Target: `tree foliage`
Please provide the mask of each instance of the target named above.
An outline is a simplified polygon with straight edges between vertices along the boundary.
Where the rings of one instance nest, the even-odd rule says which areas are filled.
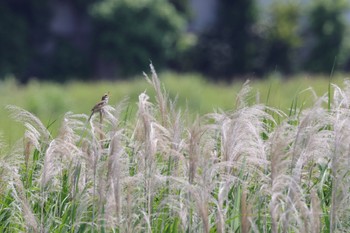
[[[0,75],[14,74],[24,81],[33,76],[58,80],[62,81],[70,77],[79,77],[88,78],[99,72],[98,68],[102,63],[103,69],[111,65],[119,74],[128,75],[140,72],[151,60],[160,68],[166,64],[178,54],[178,41],[181,37],[185,24],[185,19],[188,15],[188,7],[185,1],[174,0],[170,2],[162,0],[106,0],[44,1],[5,0],[0,3]],[[74,29],[69,35],[55,31],[54,21],[57,14],[61,14],[60,28],[63,22]],[[62,21],[62,14],[66,15],[66,23]],[[76,30],[87,30],[84,32],[76,32]],[[88,29],[80,29],[84,26]],[[113,77],[118,74],[112,73]]]
[[[301,44],[300,26],[299,21],[301,13],[300,5],[294,2],[288,2],[274,1],[269,7],[268,13],[270,17],[268,21],[268,27],[266,33],[266,54],[264,63],[266,71],[269,72],[276,70],[289,73],[295,70],[297,65],[296,62],[296,50]]]
[[[150,60],[155,63],[158,67],[162,67],[171,59],[176,55],[176,44],[182,34],[185,24],[184,18],[179,15],[173,6],[166,1],[160,0],[105,0],[93,6],[92,11],[91,10],[95,25],[96,30],[95,35],[95,48],[98,52],[98,56],[103,60],[114,60],[118,66],[122,67],[122,73],[127,74],[132,74],[139,73],[141,69],[135,69],[135,67],[142,67],[146,68]]]
[[[191,34],[186,32],[186,27],[191,21],[190,0],[78,0],[70,1],[38,0],[34,1],[18,0],[2,0],[0,4],[0,77],[12,74],[24,81],[33,76],[42,79],[65,80],[71,77],[89,78],[94,77],[127,77],[145,70],[150,59],[158,69],[171,68],[180,71],[193,71],[200,72],[217,80],[222,78],[230,82],[234,76],[262,75],[276,70],[283,73],[291,73],[303,71],[330,73],[335,61],[339,64],[338,68],[350,67],[349,50],[345,47],[347,27],[344,14],[349,8],[348,0],[314,0],[309,4],[300,4],[293,1],[272,1],[264,15],[256,0],[221,0],[217,2],[215,22],[200,34]],[[58,24],[62,27],[71,27],[69,34],[61,33],[55,28]],[[267,24],[263,25],[264,17],[269,19]]]
[[[38,55],[36,48],[42,44],[42,38],[44,38],[47,32],[48,12],[44,10],[47,6],[46,1],[42,0],[35,1],[11,0],[5,0],[0,2],[0,75],[4,75],[11,73],[18,75],[25,73],[32,67],[32,59]]]
[[[323,72],[330,73],[335,62],[341,51],[342,45],[346,30],[346,25],[344,17],[344,14],[349,5],[346,0],[336,0],[332,1],[322,0],[314,0],[309,15],[309,26],[307,29],[310,34],[311,40],[310,44],[311,48],[310,54],[306,64],[306,69],[315,72]]]
[[[198,59],[196,64],[198,69],[206,73],[212,74],[218,78],[218,76],[226,77],[226,79],[230,79],[230,76],[236,74],[243,74],[251,71],[256,68],[254,63],[257,52],[256,36],[254,33],[253,28],[257,20],[257,14],[254,0],[238,0],[234,1],[228,0],[223,0],[219,2],[218,16],[214,25],[210,28],[202,35],[200,37],[199,43],[196,49]]]

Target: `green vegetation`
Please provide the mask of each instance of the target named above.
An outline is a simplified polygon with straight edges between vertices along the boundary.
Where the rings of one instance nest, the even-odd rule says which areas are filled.
[[[0,1],[0,51],[0,79],[9,74],[14,74],[19,81],[26,82],[33,77],[43,80],[66,81],[73,77],[83,79],[102,78],[129,77],[146,68],[150,59],[160,68],[172,64],[180,63],[182,55],[190,45],[185,29],[190,13],[187,1],[175,0],[170,1],[158,0],[92,0],[68,2],[39,0],[34,2],[27,2],[20,4],[11,0]]]
[[[183,33],[185,25],[185,20],[174,8],[172,4],[167,1],[161,0],[141,0],[143,1],[129,0],[118,1],[112,0],[105,0],[95,4],[91,10],[93,19],[95,20],[95,46],[97,50],[98,59],[104,62],[115,61],[114,67],[122,67],[122,76],[133,74],[138,71],[134,67],[143,67],[150,59],[161,68],[170,60],[172,60],[179,51],[176,45]],[[113,77],[118,73],[115,73],[110,75]]]
[[[207,79],[232,81],[235,77],[253,74],[263,76],[277,71],[288,75],[306,72],[317,74],[329,74],[332,69],[343,72],[349,72],[350,57],[349,22],[346,18],[350,5],[348,0],[312,0],[304,2],[284,0],[263,1],[253,0],[229,0],[213,1],[209,9],[187,0],[85,0],[67,1],[47,0],[25,1],[1,0],[0,5],[0,80],[9,75],[13,75],[24,84],[34,77],[41,80],[53,80],[57,82],[69,81],[73,78],[83,80],[110,78],[127,79],[147,68],[147,64],[151,60],[159,70],[173,70],[177,72],[190,72],[203,73]],[[198,12],[206,12],[203,16]]]
[[[96,85],[71,83],[63,87],[52,84],[31,83],[26,89],[8,81],[1,86],[8,99],[16,95],[9,104],[27,105],[27,109],[42,115],[48,109],[52,120],[41,120],[25,109],[11,105],[6,108],[13,119],[23,124],[25,128],[23,140],[8,149],[5,142],[1,142],[0,171],[0,232],[226,232],[346,232],[350,229],[349,214],[349,168],[348,163],[350,131],[349,113],[350,101],[350,81],[346,81],[344,88],[317,80],[298,78],[305,83],[292,82],[271,78],[269,84],[253,81],[253,88],[248,83],[230,86],[212,86],[192,76],[175,79],[169,74],[162,74],[166,92],[153,69],[146,92],[142,92],[146,87],[143,81],[135,80],[133,84],[125,83],[103,83]],[[90,122],[86,122],[88,111],[98,97],[107,90],[113,94],[109,105],[104,107],[103,114],[95,114]],[[181,106],[187,100],[192,112],[201,112],[200,117],[187,116],[184,110],[180,111],[173,100],[178,87],[182,92],[178,102]],[[308,84],[325,83],[324,87],[314,85],[323,96],[312,98],[305,92],[298,95]],[[211,112],[215,99],[225,111]],[[59,129],[55,136],[50,132],[54,120]],[[129,103],[121,100],[126,93],[131,93]],[[261,94],[256,98],[256,90],[262,88]],[[305,100],[310,100],[307,105],[302,105]],[[130,113],[131,109],[135,113],[133,118]]]
[[[298,23],[302,10],[300,6],[297,2],[291,2],[287,4],[283,1],[274,1],[268,9],[269,15],[270,16],[266,24],[267,24],[272,28],[266,32],[268,38],[267,43],[267,55],[266,60],[264,66],[269,68],[270,71],[273,71],[277,69],[281,72],[291,73],[297,70],[297,66],[299,61],[296,57],[296,50],[300,47],[302,39],[299,34],[300,26]]]
[[[257,70],[256,58],[259,54],[258,50],[261,49],[263,40],[257,40],[257,35],[252,29],[257,23],[258,13],[255,0],[238,0],[234,1],[226,0],[222,0],[218,5],[217,15],[219,16],[213,25],[211,25],[199,36],[198,45],[193,49],[196,69],[208,75],[217,80],[222,79],[224,76],[226,80],[231,80],[232,74],[239,75],[245,74]]]
[[[347,33],[347,27],[345,17],[345,15],[349,9],[349,2],[342,0],[329,1],[325,0],[313,0],[311,9],[309,15],[310,26],[305,30],[314,37],[313,41],[310,45],[311,49],[308,61],[305,68],[308,70],[313,71],[329,72],[332,68],[333,64],[336,63],[336,68],[340,68],[348,62],[344,57],[348,56],[349,51],[347,47],[349,42],[345,40]]]
[[[13,79],[8,79],[1,82],[0,88],[2,95],[0,102],[0,108],[4,110],[6,106],[10,104],[18,106],[27,110],[39,117],[45,125],[53,124],[50,129],[55,135],[63,117],[66,112],[81,113],[88,114],[93,104],[99,99],[101,95],[107,91],[111,91],[111,98],[110,102],[113,106],[125,98],[135,114],[139,93],[146,91],[152,97],[154,94],[143,77],[139,76],[132,81],[126,81],[91,83],[73,82],[65,84],[60,84],[45,82],[39,82],[33,81],[25,86],[17,85]],[[209,113],[216,109],[230,110],[235,106],[235,98],[243,83],[244,82],[236,82],[229,85],[223,83],[215,84],[204,81],[203,78],[197,75],[177,75],[173,73],[162,73],[161,80],[172,99],[178,96],[178,105],[183,111],[187,108],[192,115]],[[305,101],[307,107],[314,101],[311,92],[299,93],[308,88],[313,87],[317,94],[321,95],[327,91],[329,80],[325,77],[310,77],[303,75],[285,80],[277,75],[268,77],[266,80],[254,80],[251,84],[256,93],[259,93],[261,103],[265,103],[271,106],[279,108],[284,111],[288,111],[294,99],[299,96],[298,105]],[[0,117],[0,132],[2,131],[4,135],[5,141],[10,141],[10,144],[14,143],[23,133],[23,128],[18,124],[14,123],[5,112]],[[343,75],[339,75],[332,79],[332,83],[341,84]]]

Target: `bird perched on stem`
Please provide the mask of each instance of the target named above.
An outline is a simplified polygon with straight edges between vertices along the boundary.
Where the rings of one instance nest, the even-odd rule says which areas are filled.
[[[91,110],[92,111],[90,117],[89,116],[88,121],[90,121],[92,116],[93,116],[94,113],[99,112],[101,113],[103,107],[107,105],[108,103],[109,97],[109,93],[110,92],[106,93],[102,96],[101,101],[96,104]]]
[[[84,137],[86,130],[86,126],[91,119],[94,113],[99,112],[100,114],[100,122],[102,125],[102,113],[103,107],[107,105],[108,104],[109,96],[109,92],[103,95],[100,102],[99,102],[91,109],[91,113],[88,119],[85,124],[83,131],[80,138],[78,142],[78,145],[81,145],[83,137]],[[102,139],[102,136],[101,137]]]

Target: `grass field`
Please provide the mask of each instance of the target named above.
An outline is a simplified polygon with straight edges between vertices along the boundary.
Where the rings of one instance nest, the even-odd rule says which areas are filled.
[[[111,98],[110,103],[114,106],[125,99],[134,114],[136,111],[138,98],[139,94],[145,91],[153,98],[154,92],[147,83],[144,77],[140,76],[129,82],[125,81],[90,83],[73,82],[62,85],[53,83],[41,83],[33,81],[26,86],[20,86],[15,83],[13,79],[2,81],[0,87],[1,98],[0,99],[0,106],[2,113],[0,116],[0,129],[6,142],[13,144],[24,132],[23,128],[18,124],[14,123],[4,108],[8,105],[15,105],[23,108],[38,116],[45,125],[49,125],[53,124],[50,129],[56,134],[64,114],[68,112],[89,114],[91,108],[100,98],[107,91],[111,92]],[[160,75],[160,79],[167,90],[171,98],[178,97],[178,107],[185,111],[186,107],[192,115],[209,113],[217,109],[229,110],[235,107],[236,96],[244,81],[235,82],[229,85],[223,83],[219,84],[214,84],[206,81],[201,77],[197,75],[178,75],[170,73],[165,73]],[[306,75],[302,75],[285,80],[275,75],[270,77],[265,80],[252,80],[251,85],[253,89],[253,93],[258,96],[260,102],[271,106],[277,107],[287,112],[294,100],[299,99],[297,103],[300,107],[304,101],[307,107],[314,102],[312,93],[307,91],[303,93],[300,93],[311,86],[318,95],[322,95],[327,92],[329,81],[328,77],[309,77]],[[344,75],[338,75],[330,81],[341,86]],[[256,96],[250,100],[256,102]]]
[[[205,232],[348,232],[350,228],[350,157],[350,81],[343,83],[340,77],[331,81],[340,85],[329,85],[329,80],[300,77],[286,81],[273,77],[266,81],[254,81],[249,84],[211,85],[192,75],[175,78],[173,74],[161,74],[161,81],[166,88],[162,87],[154,71],[148,83],[143,79],[127,82],[89,84],[71,83],[64,86],[34,83],[26,87],[20,87],[9,81],[0,86],[3,94],[2,105],[8,105],[4,111],[18,122],[15,128],[13,120],[2,121],[5,139],[13,129],[12,137],[22,132],[23,138],[8,148],[5,140],[1,143],[0,170],[0,232]],[[89,110],[105,91],[110,91],[112,95],[109,106],[104,107],[102,114],[95,114],[91,122],[87,122]],[[310,90],[305,91],[309,86],[313,86],[318,97]],[[178,104],[173,102],[178,93]],[[131,98],[127,101],[122,101],[126,96]],[[223,111],[212,111],[219,108]]]

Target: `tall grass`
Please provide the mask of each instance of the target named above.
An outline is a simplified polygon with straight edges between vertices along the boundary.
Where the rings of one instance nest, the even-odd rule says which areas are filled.
[[[256,102],[249,83],[245,83],[237,96],[235,108],[229,111],[217,111],[194,119],[176,107],[176,100],[171,99],[159,80],[155,71],[151,65],[151,77],[146,77],[156,94],[153,103],[146,92],[140,94],[135,119],[125,114],[129,105],[124,102],[104,108],[103,114],[93,116],[92,121],[87,123],[87,115],[68,112],[64,115],[58,135],[54,137],[38,118],[26,110],[13,106],[7,106],[12,117],[23,124],[26,130],[22,139],[10,149],[2,149],[6,146],[1,142],[0,173],[0,232],[223,232],[346,232],[350,230],[350,174],[350,117],[350,81],[345,82],[344,90],[333,84],[332,95],[316,96],[313,107],[300,109],[294,103],[288,115],[281,110]]]

